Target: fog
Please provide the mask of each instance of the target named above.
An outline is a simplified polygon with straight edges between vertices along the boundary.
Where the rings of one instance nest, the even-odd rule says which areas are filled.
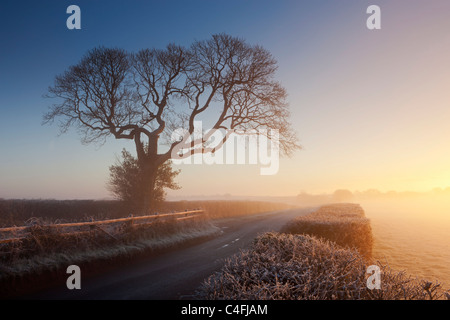
[[[380,261],[389,264],[393,269],[405,271],[409,274],[432,281],[438,280],[446,289],[450,288],[450,196],[446,195],[425,194],[416,196],[358,200],[371,222],[374,238],[374,257]]]
[[[383,192],[373,189],[360,192],[351,192],[347,190],[337,190],[331,194],[314,195],[303,192],[296,197],[299,204],[306,206],[318,206],[328,203],[344,202],[359,203],[363,208],[366,215],[371,221],[374,239],[373,255],[375,259],[398,271],[404,271],[411,276],[435,282],[439,281],[446,289],[450,289],[450,188],[444,189],[437,188],[429,192]]]

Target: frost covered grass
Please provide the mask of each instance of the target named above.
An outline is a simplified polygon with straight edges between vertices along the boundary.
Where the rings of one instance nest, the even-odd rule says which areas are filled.
[[[351,248],[355,248],[366,258],[370,259],[372,255],[373,238],[370,220],[365,217],[364,210],[357,204],[333,204],[320,207],[317,211],[305,216],[301,216],[288,223],[282,230],[282,232],[293,234],[306,234],[332,241],[344,247]]]
[[[211,224],[206,218],[202,216],[184,220],[161,221],[143,225],[127,225],[107,233],[95,229],[88,231],[67,234],[61,232],[56,228],[51,228],[37,224],[31,227],[31,231],[27,237],[20,241],[0,244],[0,288],[2,281],[8,281],[12,278],[49,270],[53,270],[73,264],[79,264],[127,257],[144,252],[149,252],[183,244],[187,241],[218,234],[219,229]]]
[[[381,289],[371,290],[367,288],[366,260],[355,250],[342,247],[333,242],[307,235],[297,235],[273,233],[266,233],[258,237],[254,242],[251,248],[240,253],[227,260],[222,270],[205,280],[198,294],[200,299],[251,300],[380,300],[412,300],[441,299],[449,296],[440,287],[438,283],[432,283],[415,279],[404,274],[392,271],[388,266],[379,265],[382,271],[382,282]]]

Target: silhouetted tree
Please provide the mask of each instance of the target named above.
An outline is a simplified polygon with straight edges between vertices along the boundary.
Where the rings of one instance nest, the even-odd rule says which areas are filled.
[[[131,155],[132,154],[123,148],[122,153],[122,159],[118,159],[115,165],[110,166],[110,176],[108,186],[110,191],[119,199],[127,203],[129,207],[135,210],[142,211],[143,199],[146,195],[145,190],[145,186],[146,182],[140,168],[138,160]],[[165,199],[166,195],[165,189],[169,189],[176,190],[181,188],[175,181],[176,176],[180,173],[180,170],[173,170],[171,161],[167,161],[157,168],[156,180],[154,192],[154,203],[160,203]]]
[[[247,44],[244,40],[223,34],[218,34],[205,41],[196,41],[188,49],[172,44],[163,49],[145,49],[131,55],[124,50],[100,47],[89,51],[78,64],[70,67],[62,74],[56,77],[54,85],[49,88],[49,97],[58,98],[44,118],[44,122],[48,123],[58,119],[62,133],[74,125],[83,133],[83,142],[88,143],[111,136],[116,138],[134,140],[140,171],[145,181],[143,207],[150,208],[155,197],[155,187],[158,168],[179,151],[185,156],[200,152],[215,152],[221,145],[212,148],[206,146],[206,140],[194,141],[189,145],[182,141],[170,141],[171,133],[177,128],[185,128],[187,136],[194,134],[194,123],[207,113],[210,120],[216,114],[211,129],[230,130],[275,129],[279,131],[279,146],[282,154],[289,155],[299,147],[296,136],[290,126],[286,90],[274,79],[277,63],[270,53],[262,47]],[[163,152],[160,144],[166,144]],[[225,135],[223,143],[229,136]]]

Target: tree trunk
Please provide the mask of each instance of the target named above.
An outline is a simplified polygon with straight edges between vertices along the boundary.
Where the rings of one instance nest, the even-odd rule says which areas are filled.
[[[157,172],[157,166],[154,164],[146,164],[143,169],[143,181],[142,179],[143,184],[142,186],[143,190],[143,194],[142,205],[143,213],[150,214],[154,212],[156,208],[155,189],[156,180]]]
[[[157,174],[160,158],[157,153],[159,135],[153,135],[148,137],[149,141],[148,142],[147,148],[145,148],[138,133],[135,137],[135,141],[138,157],[138,162],[142,173],[141,184],[142,182],[141,189],[142,198],[139,206],[144,214],[151,214],[156,209],[155,188]]]

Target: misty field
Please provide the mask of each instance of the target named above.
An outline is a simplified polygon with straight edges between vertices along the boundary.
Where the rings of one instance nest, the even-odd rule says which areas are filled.
[[[137,216],[137,214],[128,208],[126,204],[122,202],[114,200],[104,200],[100,201],[92,200],[4,200],[0,199],[0,228],[4,227],[25,225],[29,219],[39,220],[42,224],[86,221],[123,218],[132,215]],[[281,203],[254,201],[213,201],[176,201],[170,202],[168,201],[161,203],[154,213],[166,213],[200,209],[205,210],[209,218],[213,219],[226,218],[256,213],[288,209],[292,208],[292,205]]]
[[[445,288],[450,288],[450,215],[450,200],[437,197],[424,197],[420,199],[368,201],[362,202],[366,215],[370,218],[374,235],[373,258],[389,264],[393,268],[407,272],[414,275],[432,281],[437,278]]]

